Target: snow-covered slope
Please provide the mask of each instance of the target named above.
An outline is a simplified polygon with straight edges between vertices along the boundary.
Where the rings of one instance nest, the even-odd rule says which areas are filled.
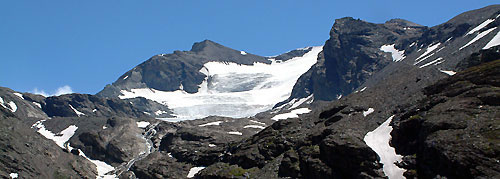
[[[197,93],[189,93],[183,90],[182,86],[177,91],[162,91],[150,88],[139,88],[128,90],[121,90],[121,94],[119,97],[123,99],[139,97],[143,97],[160,103],[166,105],[173,110],[176,117],[163,119],[171,121],[194,119],[210,116],[245,117],[251,116],[263,111],[269,110],[277,103],[286,99],[290,96],[291,91],[298,78],[316,63],[319,52],[322,50],[322,46],[314,47],[307,53],[300,57],[296,57],[286,61],[282,62],[270,58],[271,64],[259,63],[255,63],[252,65],[242,65],[230,62],[216,62],[214,61],[205,63],[200,72],[206,75],[205,80],[199,85],[199,89]]]

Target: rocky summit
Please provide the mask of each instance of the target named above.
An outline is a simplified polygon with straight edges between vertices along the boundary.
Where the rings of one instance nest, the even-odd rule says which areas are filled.
[[[401,19],[393,19],[381,24],[372,23],[348,17],[336,20],[324,45],[297,49],[272,57],[265,57],[229,48],[209,40],[195,43],[190,50],[156,55],[125,73],[97,94],[68,94],[48,97],[34,94],[18,92],[5,87],[0,87],[0,177],[5,178],[302,178],[500,178],[500,5],[493,5],[461,14],[440,25],[428,27]]]

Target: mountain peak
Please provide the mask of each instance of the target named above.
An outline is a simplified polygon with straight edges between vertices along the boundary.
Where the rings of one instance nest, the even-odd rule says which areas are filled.
[[[198,52],[205,51],[209,49],[218,48],[227,48],[217,43],[207,39],[200,42],[195,42],[192,46],[191,51],[194,52]]]
[[[422,27],[422,25],[406,20],[398,18],[394,19],[392,19],[386,22],[385,21],[385,25],[395,25],[407,27]]]

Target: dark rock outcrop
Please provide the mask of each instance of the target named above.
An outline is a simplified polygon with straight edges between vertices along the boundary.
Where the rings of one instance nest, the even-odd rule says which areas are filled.
[[[47,114],[47,115],[51,117],[55,116],[60,117],[71,117],[86,116],[95,117],[99,116],[110,117],[130,117],[145,118],[149,117],[149,116],[135,108],[129,103],[125,101],[119,99],[109,98],[107,99],[87,94],[65,94],[67,95],[56,96],[52,96],[45,99],[45,104],[41,107]]]
[[[492,62],[469,68],[449,78],[442,80],[435,84],[425,88],[425,93],[427,97],[414,106],[407,112],[401,114],[400,120],[394,122],[393,138],[392,142],[398,152],[407,155],[413,155],[415,159],[407,158],[406,162],[413,166],[406,174],[411,175],[416,173],[419,178],[433,178],[438,176],[450,178],[496,178],[500,176],[500,170],[498,166],[500,159],[499,110],[500,112],[500,59]]]
[[[395,20],[389,21],[385,24],[375,24],[348,17],[336,20],[330,32],[330,38],[325,44],[323,48],[323,52],[318,59],[318,61],[308,72],[301,76],[294,87],[291,97],[286,102],[294,98],[304,98],[314,93],[315,100],[321,100],[328,101],[336,99],[339,95],[346,95],[350,93],[375,73],[382,69],[393,60],[391,56],[386,54],[379,49],[383,45],[397,44],[397,47],[401,48],[402,44],[421,35],[426,28],[403,20]]]
[[[17,173],[19,178],[94,178],[97,174],[95,166],[83,157],[69,153],[53,143],[54,142],[46,139],[31,128],[31,121],[16,117],[12,112],[0,106],[0,178],[10,178],[10,173]]]

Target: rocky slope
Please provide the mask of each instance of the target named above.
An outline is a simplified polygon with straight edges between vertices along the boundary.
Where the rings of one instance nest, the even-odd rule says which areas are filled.
[[[496,178],[500,176],[500,170],[498,166],[500,159],[499,126],[500,112],[500,60],[498,60],[469,68],[451,77],[425,88],[424,92],[427,97],[405,109],[393,123],[394,127],[392,142],[398,152],[408,156],[403,164],[410,169],[406,174],[413,177],[426,178],[433,178],[437,176],[445,176],[451,178],[475,178],[479,177]],[[500,59],[500,55],[497,50],[496,58]]]
[[[328,101],[333,100],[342,95],[347,95],[354,91],[375,74],[383,69],[393,61],[415,65],[421,68],[434,68],[449,71],[453,71],[457,63],[471,54],[478,51],[487,45],[500,32],[498,16],[499,6],[495,5],[464,13],[440,25],[429,28],[399,19],[391,20],[383,24],[375,24],[351,18],[343,18],[336,21],[330,32],[330,39],[325,43],[323,54],[316,64],[298,80],[289,99],[280,104],[296,99],[305,98],[313,94],[315,101],[320,100]],[[368,85],[378,83],[379,80],[370,79]],[[400,65],[391,65],[396,69]],[[390,74],[378,75],[385,76]]]
[[[18,118],[7,109],[0,107],[0,176],[3,178],[9,178],[14,175],[24,178],[64,178],[68,177],[75,178],[95,178],[97,172],[92,168],[93,164],[83,158],[64,151],[52,142],[37,134],[34,130],[30,128],[31,125],[30,120],[25,120]]]

